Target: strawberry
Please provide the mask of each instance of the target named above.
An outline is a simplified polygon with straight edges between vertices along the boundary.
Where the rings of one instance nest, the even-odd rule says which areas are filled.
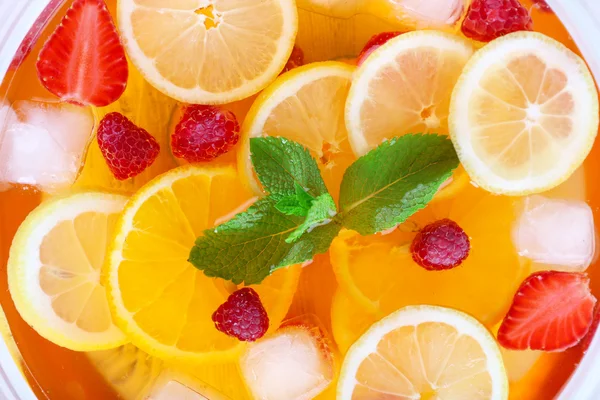
[[[117,100],[125,89],[128,76],[128,67],[124,50],[109,11],[102,0],[75,0],[60,24],[45,44],[39,55],[37,66],[38,77],[45,88],[63,100],[79,105],[105,106]]]
[[[552,271],[543,271],[532,274],[522,283],[515,296],[513,302],[498,331],[498,342],[505,348],[517,350],[523,350],[528,349],[550,351],[561,351],[577,345],[588,332],[592,323],[596,298],[591,294],[589,286],[589,279],[586,274]]]
[[[597,331],[600,324],[600,307],[596,307],[592,323],[588,332],[580,343],[580,347],[584,350],[582,351],[587,351]]]

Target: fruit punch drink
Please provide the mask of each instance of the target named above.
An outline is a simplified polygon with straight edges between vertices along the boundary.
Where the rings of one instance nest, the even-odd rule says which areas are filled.
[[[12,393],[19,398],[70,399],[348,400],[399,399],[556,399],[590,346],[599,321],[596,297],[600,289],[595,223],[600,207],[600,163],[598,92],[585,60],[552,8],[543,0],[328,1],[311,0],[50,0],[12,59],[0,91],[0,298],[2,335],[30,388]]]

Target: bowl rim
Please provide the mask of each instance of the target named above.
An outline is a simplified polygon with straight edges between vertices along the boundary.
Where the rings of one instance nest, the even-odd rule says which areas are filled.
[[[595,0],[546,0],[566,28],[583,55],[597,82],[600,82],[600,48],[593,38],[600,38],[600,3]],[[0,0],[0,18],[3,22],[0,27],[0,82],[6,75],[13,57],[30,28],[51,0],[24,0],[18,1]],[[593,340],[573,373],[568,379],[557,396],[559,400],[577,399],[582,400],[594,400],[600,393],[600,382],[597,378],[600,374],[600,334],[595,334]],[[17,354],[11,354],[7,341],[15,342],[9,331],[2,334],[0,345],[0,397],[9,400],[36,400],[36,397],[19,367],[20,361],[14,358]],[[4,317],[0,307],[0,317]]]

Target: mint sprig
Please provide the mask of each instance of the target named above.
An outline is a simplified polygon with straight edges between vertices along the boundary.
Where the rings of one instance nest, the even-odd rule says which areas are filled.
[[[208,276],[231,280],[235,283],[257,284],[277,269],[310,260],[317,254],[326,252],[342,227],[355,230],[364,235],[380,232],[403,222],[410,216],[427,205],[441,185],[458,165],[458,158],[448,137],[434,135],[406,135],[386,142],[356,161],[345,173],[341,186],[339,212],[321,177],[317,164],[307,149],[295,142],[276,137],[254,138],[250,141],[252,163],[267,195],[229,221],[205,232],[197,241],[191,252],[189,261]]]

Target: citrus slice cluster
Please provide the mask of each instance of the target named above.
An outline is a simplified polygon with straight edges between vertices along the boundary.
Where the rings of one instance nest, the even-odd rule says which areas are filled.
[[[11,294],[22,316],[41,334],[58,345],[80,351],[111,349],[129,341],[150,354],[164,359],[215,360],[223,361],[236,355],[241,343],[217,331],[211,319],[212,314],[237,287],[229,282],[207,277],[186,261],[196,238],[206,229],[228,219],[256,200],[243,186],[234,167],[204,168],[188,164],[155,178],[130,199],[98,192],[73,195],[44,203],[34,211],[20,228],[13,243],[9,265],[9,281]],[[280,270],[255,287],[268,313],[272,329],[276,329],[283,319],[291,303],[300,272],[300,266]]]

